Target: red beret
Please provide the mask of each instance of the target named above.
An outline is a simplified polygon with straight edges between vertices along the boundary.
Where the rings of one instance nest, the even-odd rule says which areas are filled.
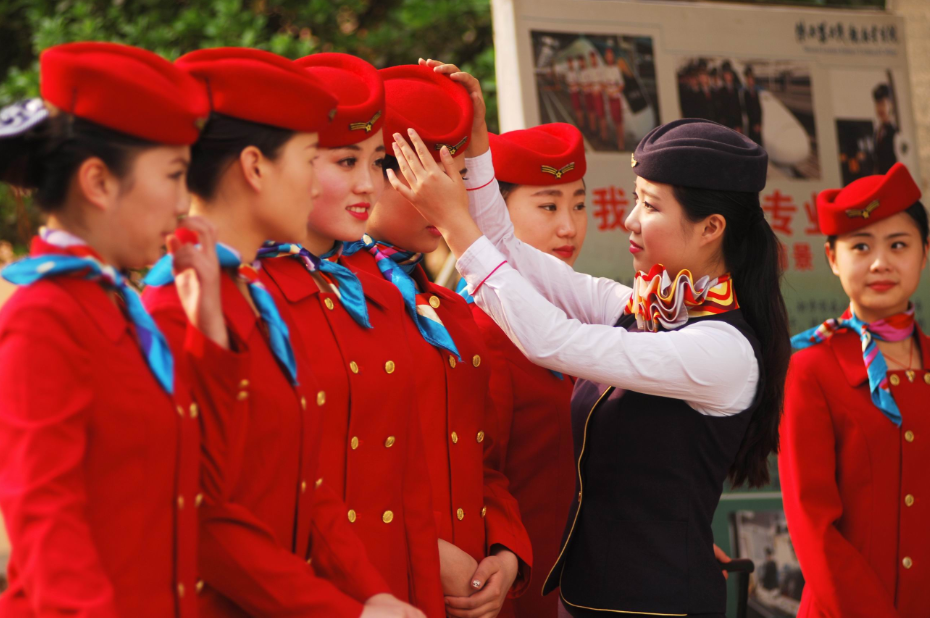
[[[350,145],[363,141],[380,130],[384,120],[384,84],[376,68],[364,60],[348,54],[338,53],[319,53],[299,59],[294,63],[304,68],[339,100],[333,122],[320,132],[320,145],[329,148]]]
[[[189,145],[196,141],[209,112],[207,97],[200,84],[166,60],[149,51],[119,44],[96,42],[80,42],[60,45],[48,49],[40,55],[40,95],[48,103],[70,114],[131,136],[162,144]]]
[[[471,135],[473,115],[473,103],[466,89],[445,75],[437,73],[431,68],[417,65],[402,65],[379,70],[384,82],[386,101],[386,118],[384,126],[384,140],[388,153],[393,153],[393,133],[400,133],[407,139],[407,129],[414,128],[430,150],[435,160],[439,162],[441,146],[447,146],[453,157],[466,149]]]
[[[569,183],[582,179],[586,171],[586,163],[583,136],[577,128],[565,123],[550,123],[523,130],[517,130],[498,135],[490,134],[490,143],[496,176],[501,181],[524,185],[543,186]]]
[[[842,189],[830,189],[820,192],[817,198],[817,209],[820,231],[826,235],[842,235],[901,212],[920,200],[921,192],[905,166],[897,162],[886,175],[872,175],[858,179]]]
[[[273,53],[255,49],[228,47],[193,51],[175,61],[178,66],[205,83],[212,111],[239,119],[299,132],[315,133],[327,126],[336,107],[336,100],[321,83],[291,61]]]

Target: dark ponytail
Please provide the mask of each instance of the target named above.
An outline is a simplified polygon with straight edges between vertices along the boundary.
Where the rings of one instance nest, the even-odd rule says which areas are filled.
[[[729,475],[730,482],[735,488],[747,483],[754,488],[770,483],[769,455],[777,453],[779,448],[779,425],[784,395],[784,388],[791,351],[788,317],[780,286],[783,273],[781,244],[766,221],[760,206],[758,193],[707,190],[674,186],[674,194],[689,220],[698,222],[713,214],[720,214],[727,220],[722,245],[724,260],[732,275],[739,304],[747,322],[752,328],[761,345],[760,382],[762,389],[759,405],[753,415]]]
[[[142,151],[157,144],[108,129],[95,123],[62,112],[50,117],[27,131],[7,138],[0,138],[0,180],[20,191],[33,193],[38,207],[47,213],[61,209],[65,202],[72,177],[83,162],[92,157],[99,158],[117,178],[123,179],[128,176],[136,156]]]

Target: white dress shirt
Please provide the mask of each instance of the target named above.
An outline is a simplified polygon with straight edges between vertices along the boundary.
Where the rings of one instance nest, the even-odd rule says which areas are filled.
[[[748,409],[754,398],[759,378],[759,365],[749,341],[734,327],[721,321],[705,320],[678,331],[652,333],[631,331],[615,327],[631,294],[630,288],[610,279],[581,274],[562,261],[516,239],[505,201],[499,192],[490,152],[473,159],[466,159],[470,212],[484,235],[459,258],[457,266],[478,306],[485,311],[532,362],[552,370],[627,390],[684,400],[692,409],[709,416],[729,416]]]

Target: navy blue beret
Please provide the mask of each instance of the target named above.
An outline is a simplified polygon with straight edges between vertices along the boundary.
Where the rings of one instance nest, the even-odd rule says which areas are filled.
[[[759,192],[765,187],[768,161],[768,155],[762,147],[738,132],[711,121],[699,119],[680,119],[657,127],[641,140],[632,156],[631,163],[635,174],[651,182],[703,189],[748,192]]]

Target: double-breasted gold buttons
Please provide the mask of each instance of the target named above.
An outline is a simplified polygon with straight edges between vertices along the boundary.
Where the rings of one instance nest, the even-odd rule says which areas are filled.
[[[486,517],[487,510],[487,506],[483,506],[481,512],[481,517],[484,518]]]
[[[382,521],[386,524],[388,524],[392,522],[394,517],[394,515],[392,511],[388,510],[386,511],[385,511],[382,517]]]
[[[396,367],[396,366],[394,362],[395,361],[389,360],[385,363],[385,369],[386,373],[391,374],[395,371]]]
[[[333,300],[330,298],[326,298],[324,301],[324,304],[328,310],[333,310],[335,305],[334,304]]]
[[[904,568],[908,569],[912,568],[913,564],[913,560],[909,557],[905,556],[902,561],[902,566],[903,564]]]
[[[247,379],[242,379],[239,384],[239,388],[241,389],[245,389],[246,388],[250,385],[250,381]]]
[[[359,439],[357,436],[353,436],[350,441],[350,446],[352,450],[356,450],[359,446]]]
[[[915,502],[915,497],[911,494],[907,494],[905,497],[904,501],[906,505],[906,506],[910,507],[911,505],[912,507]]]
[[[348,512],[348,519],[351,523],[355,523],[357,519],[357,515],[355,510],[351,509]]]
[[[900,378],[898,375],[892,374],[889,379],[890,383],[894,386],[898,386],[900,383]]]
[[[177,501],[177,505],[179,510],[183,510],[183,509],[185,505],[185,501],[183,496],[178,496]]]
[[[924,380],[926,384],[930,385],[930,371],[929,371],[924,374]]]
[[[475,367],[479,367],[481,363],[481,359],[480,355],[475,354],[477,355],[474,355],[472,360],[474,368]]]
[[[181,416],[182,418],[186,415],[182,406],[178,405],[176,408],[177,411],[180,417]]]
[[[305,479],[301,483],[301,492],[304,493],[307,491],[308,485]]]
[[[316,397],[316,401],[318,406],[322,406],[325,404],[326,400],[326,395],[325,391],[320,390],[317,394]]]
[[[204,586],[205,585],[203,580],[198,580],[195,585],[195,591],[198,595],[202,593]]]
[[[323,481],[323,478],[320,478],[315,481],[315,487],[318,488],[322,485]]]
[[[203,500],[203,495],[202,493],[198,493],[195,497],[195,507],[199,508],[202,504]]]
[[[384,445],[386,448],[390,448],[394,445],[396,440],[394,436],[389,436],[385,441]]]
[[[458,508],[456,512],[457,519],[461,521],[462,520],[463,520],[465,516],[465,512],[462,508]]]
[[[455,368],[456,366],[456,360],[453,356],[449,356],[448,358],[449,364],[451,368]]]
[[[199,409],[196,403],[191,403],[190,407],[189,408],[190,417],[194,419],[198,417],[199,413]]]
[[[453,431],[451,434],[451,439],[454,444],[457,444],[458,442],[458,437],[457,432]]]
[[[438,309],[441,303],[439,297],[438,297],[434,295],[430,297],[429,302],[430,306],[434,308],[434,309]]]
[[[245,390],[241,390],[237,395],[237,400],[241,402],[245,400],[249,397],[249,393]]]
[[[302,396],[300,401],[302,410],[306,410],[307,405],[306,398]]]
[[[910,443],[914,441],[915,437],[913,431],[909,430],[907,430],[904,435],[905,440]]]
[[[479,431],[476,436],[476,440],[478,443],[482,443],[484,441],[485,437],[485,432],[483,431]]]
[[[179,598],[183,598],[185,594],[185,587],[183,583],[178,583],[177,586],[177,594]]]
[[[349,366],[349,367],[352,372],[352,373],[357,374],[359,373],[359,369],[358,364],[354,361],[350,361]]]

